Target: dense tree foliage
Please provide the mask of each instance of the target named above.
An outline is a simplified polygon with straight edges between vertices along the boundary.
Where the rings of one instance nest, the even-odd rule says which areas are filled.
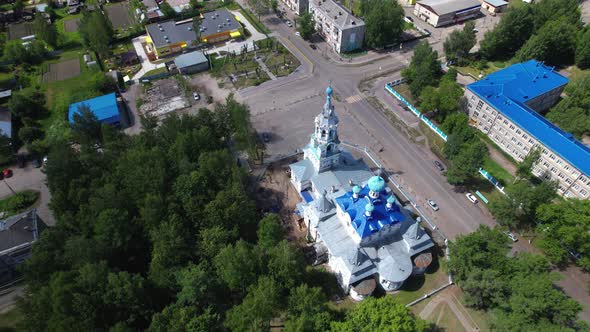
[[[537,229],[541,235],[541,245],[545,250],[547,256],[554,262],[558,264],[565,263],[569,257],[569,253],[564,246],[573,250],[581,255],[577,263],[586,269],[590,269],[590,201],[584,200],[569,199],[553,204],[543,204],[536,209],[536,217],[539,223]]]
[[[584,30],[579,33],[578,39],[576,47],[575,58],[575,63],[579,68],[584,69],[590,68],[590,28],[586,27],[585,26]]]
[[[534,20],[533,9],[529,6],[510,7],[507,12],[501,18],[500,22],[492,29],[485,33],[484,39],[480,43],[480,52],[483,57],[489,60],[502,60],[511,58],[526,42],[534,32]]]
[[[563,99],[546,114],[547,119],[554,123],[563,130],[571,133],[579,139],[585,134],[590,133],[590,75],[584,75],[579,78],[569,83],[565,90],[567,97]]]
[[[365,38],[367,46],[377,48],[381,48],[399,42],[404,28],[404,13],[403,9],[397,1],[393,0],[365,0],[364,8],[367,10],[363,12],[366,29]]]
[[[302,17],[299,19],[299,23],[298,30],[300,34],[303,39],[308,40],[312,37],[315,32],[315,22],[311,13],[307,12],[300,16]]]
[[[88,11],[84,12],[83,16],[80,20],[78,30],[79,31],[85,46],[91,49],[101,57],[106,57],[110,52],[110,45],[113,39],[114,31],[111,23],[108,17],[100,10],[93,11]]]
[[[533,5],[534,15],[534,24],[535,30],[539,31],[546,23],[561,19],[565,19],[569,23],[573,25],[580,25],[581,13],[579,7],[579,2],[575,0],[541,0]]]
[[[400,332],[417,332],[430,330],[428,324],[422,320],[413,316],[405,305],[398,303],[392,296],[386,296],[378,299],[374,298],[369,298],[360,303],[354,308],[348,312],[344,321],[332,323],[332,332],[349,331],[378,331],[391,332],[395,331]]]
[[[548,181],[542,181],[538,185],[534,185],[528,180],[524,179],[520,179],[506,188],[506,194],[499,199],[492,202],[490,208],[496,219],[501,224],[510,227],[515,227],[522,223],[523,224],[530,223],[534,221],[535,214],[537,207],[546,202],[550,202],[556,195],[556,183]]]
[[[16,65],[27,64],[37,64],[43,61],[44,57],[46,53],[46,49],[45,45],[42,41],[38,40],[34,40],[29,43],[27,47],[24,46],[21,40],[12,40],[4,44],[3,59],[8,62],[12,63]]]
[[[59,37],[56,26],[55,24],[49,24],[46,20],[41,14],[42,13],[37,13],[33,22],[33,31],[35,34],[35,36],[43,41],[48,45],[55,48],[58,43],[58,37]]]
[[[458,238],[451,246],[451,258],[448,266],[456,282],[466,292],[466,304],[479,309],[492,310],[492,324],[494,329],[505,331],[537,330],[542,331],[574,331],[577,324],[577,315],[582,307],[554,286],[555,276],[549,272],[549,265],[545,257],[529,254],[520,254],[513,258],[509,257],[509,239],[498,230],[492,230],[485,226],[481,226],[476,232]]]
[[[465,24],[462,30],[456,30],[452,31],[445,41],[443,47],[447,61],[453,61],[455,62],[465,58],[469,55],[470,50],[475,46],[476,42],[475,23],[472,21],[465,23]]]
[[[436,111],[436,119],[442,122],[446,117],[459,110],[460,101],[464,93],[463,89],[455,82],[455,70],[450,68],[449,72],[444,75],[437,89],[429,86],[428,86],[423,89],[420,95],[420,107],[423,112],[427,112]]]
[[[535,59],[539,61],[543,61],[550,65],[557,65],[570,64],[574,62],[577,38],[576,40],[577,29],[576,26],[570,23],[564,18],[559,18],[561,19],[548,22],[540,28],[538,32],[527,41],[515,56],[521,61],[526,61],[531,59]]]
[[[436,86],[442,73],[441,68],[441,64],[438,58],[438,53],[432,49],[428,43],[424,41],[419,43],[414,49],[414,53],[409,66],[402,71],[403,78],[406,79],[410,87],[410,90],[414,96],[419,96],[424,88],[428,86]]]

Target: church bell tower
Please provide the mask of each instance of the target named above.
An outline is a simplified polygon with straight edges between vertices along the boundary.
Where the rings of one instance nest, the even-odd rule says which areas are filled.
[[[315,125],[314,132],[311,137],[308,147],[305,152],[305,158],[311,160],[315,169],[319,172],[327,170],[338,164],[340,160],[339,140],[337,131],[338,123],[338,118],[335,113],[331,100],[333,91],[330,85],[326,90],[326,100],[321,113],[316,116],[314,123]]]

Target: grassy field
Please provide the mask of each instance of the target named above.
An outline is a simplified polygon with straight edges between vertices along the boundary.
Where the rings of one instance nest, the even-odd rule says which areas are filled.
[[[493,176],[497,179],[505,186],[511,184],[514,180],[514,176],[507,171],[488,156],[485,157],[484,162],[482,168],[484,169]]]
[[[17,214],[26,210],[32,206],[38,199],[40,195],[39,191],[27,190],[15,194],[4,199],[0,200],[0,211],[4,212],[4,218],[13,215]]]
[[[22,321],[24,318],[20,310],[16,308],[0,315],[0,332],[8,332],[17,331],[16,327],[18,323]]]
[[[406,83],[395,86],[394,89],[396,91],[410,103],[416,107],[417,107],[417,101],[412,95],[407,84],[404,84]]]
[[[259,21],[257,17],[248,10],[244,8],[240,8],[240,12],[250,23],[258,32],[266,34],[271,33],[271,32],[263,23]]]
[[[168,72],[167,68],[164,66],[159,68],[158,68],[147,71],[144,75],[144,76],[148,76],[160,74]]]
[[[479,78],[479,74],[485,76],[506,67],[510,63],[506,62],[502,62],[496,61],[498,62],[488,62],[485,68],[479,69],[472,65],[470,66],[465,66],[461,67],[459,66],[453,66],[458,72],[464,75],[469,75],[475,78]]]

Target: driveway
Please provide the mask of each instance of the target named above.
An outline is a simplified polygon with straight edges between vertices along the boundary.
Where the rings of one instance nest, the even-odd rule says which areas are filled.
[[[257,31],[255,27],[251,25],[249,21],[238,11],[231,11],[245,26],[248,31],[250,32],[251,36],[244,40],[240,41],[231,40],[222,45],[217,46],[207,49],[207,53],[217,53],[221,55],[220,51],[229,53],[231,52],[240,53],[245,44],[250,51],[253,47],[253,43],[256,41],[266,39],[267,37],[266,35]]]
[[[140,71],[135,74],[132,79],[136,80],[143,76],[147,72],[159,68],[164,67],[164,63],[155,64],[149,61],[149,59],[142,45],[145,41],[147,35],[143,35],[132,39],[132,43],[140,60],[141,66]]]

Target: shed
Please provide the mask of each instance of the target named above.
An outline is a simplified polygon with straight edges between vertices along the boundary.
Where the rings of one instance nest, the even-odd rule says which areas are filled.
[[[507,2],[503,0],[484,0],[482,6],[485,9],[494,14],[500,12],[504,10],[508,7],[508,2]]]
[[[209,70],[209,62],[207,58],[202,51],[194,51],[189,53],[183,54],[177,57],[174,61],[177,68],[181,74],[191,74],[199,72]]]
[[[74,115],[80,113],[80,107],[85,106],[89,108],[91,112],[95,115],[99,122],[114,125],[120,125],[121,121],[121,115],[115,92],[102,96],[71,104],[69,107],[69,113],[68,117],[71,124],[74,122]]]

